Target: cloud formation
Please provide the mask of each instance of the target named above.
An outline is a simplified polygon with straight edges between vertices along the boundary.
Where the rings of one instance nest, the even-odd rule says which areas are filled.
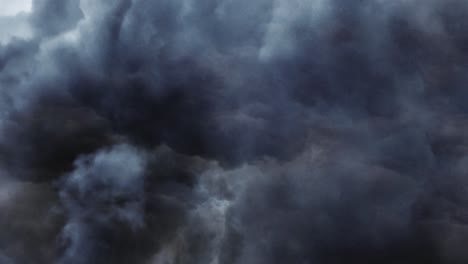
[[[340,0],[209,0],[205,1],[187,0],[34,0],[28,13],[0,17],[0,263],[29,264],[99,264],[104,263],[169,264],[372,263],[394,264],[398,263],[453,264],[468,262],[464,246],[468,240],[467,150],[468,146],[466,67],[468,37],[465,33],[468,4],[460,0],[400,1],[364,0],[352,3]],[[21,32],[11,36],[12,29]]]

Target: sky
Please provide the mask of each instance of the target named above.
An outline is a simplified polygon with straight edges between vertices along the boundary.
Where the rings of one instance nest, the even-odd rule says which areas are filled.
[[[21,12],[30,12],[32,8],[32,0],[13,0],[15,1],[7,0],[0,0],[0,5],[1,7],[0,12],[0,16],[10,16],[15,15]]]
[[[468,34],[468,2],[463,0],[354,0],[35,0],[31,1],[0,1],[0,207],[0,264],[343,264],[468,264],[468,104]]]

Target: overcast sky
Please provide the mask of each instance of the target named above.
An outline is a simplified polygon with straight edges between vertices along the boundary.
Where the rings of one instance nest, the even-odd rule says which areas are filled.
[[[32,0],[0,0],[0,16],[10,16],[15,15],[20,12],[27,12],[31,11],[32,4]]]
[[[32,11],[30,1],[0,0],[0,264],[423,264],[468,264],[468,33],[468,0],[34,0]]]

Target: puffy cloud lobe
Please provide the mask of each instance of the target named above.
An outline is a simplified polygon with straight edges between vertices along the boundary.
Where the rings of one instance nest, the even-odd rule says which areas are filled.
[[[64,177],[60,193],[61,200],[67,212],[68,218],[62,234],[63,239],[69,244],[66,249],[61,263],[87,263],[95,259],[101,259],[105,254],[98,252],[106,249],[99,246],[99,238],[111,232],[119,232],[118,227],[123,224],[132,230],[141,228],[144,224],[143,200],[144,174],[145,160],[142,154],[126,145],[120,145],[107,150],[102,150],[94,155],[78,159],[75,164],[75,169],[71,174]],[[99,229],[110,229],[107,231],[95,232]]]
[[[35,0],[31,12],[12,17],[0,17],[0,162],[2,183],[0,198],[0,262],[27,263],[360,263],[465,263],[468,257],[461,247],[466,239],[466,96],[465,81],[466,37],[463,31],[468,5],[461,0],[399,1],[363,0],[358,3],[336,0],[195,1],[89,0],[73,1]],[[2,29],[9,22],[26,33],[3,41],[10,31]]]
[[[82,17],[82,13],[79,7],[80,1],[62,1],[40,0],[33,0],[33,12],[30,18],[32,24],[36,30],[36,34],[41,37],[52,35],[74,28],[77,22]]]

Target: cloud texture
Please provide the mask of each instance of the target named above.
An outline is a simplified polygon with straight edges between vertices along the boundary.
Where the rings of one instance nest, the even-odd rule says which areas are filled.
[[[468,2],[460,0],[362,0],[358,1],[330,0],[34,0],[30,12],[0,17],[0,263],[11,264],[134,264],[261,264],[284,263],[312,264],[371,263],[394,264],[467,264],[468,222],[468,41],[467,28]]]

